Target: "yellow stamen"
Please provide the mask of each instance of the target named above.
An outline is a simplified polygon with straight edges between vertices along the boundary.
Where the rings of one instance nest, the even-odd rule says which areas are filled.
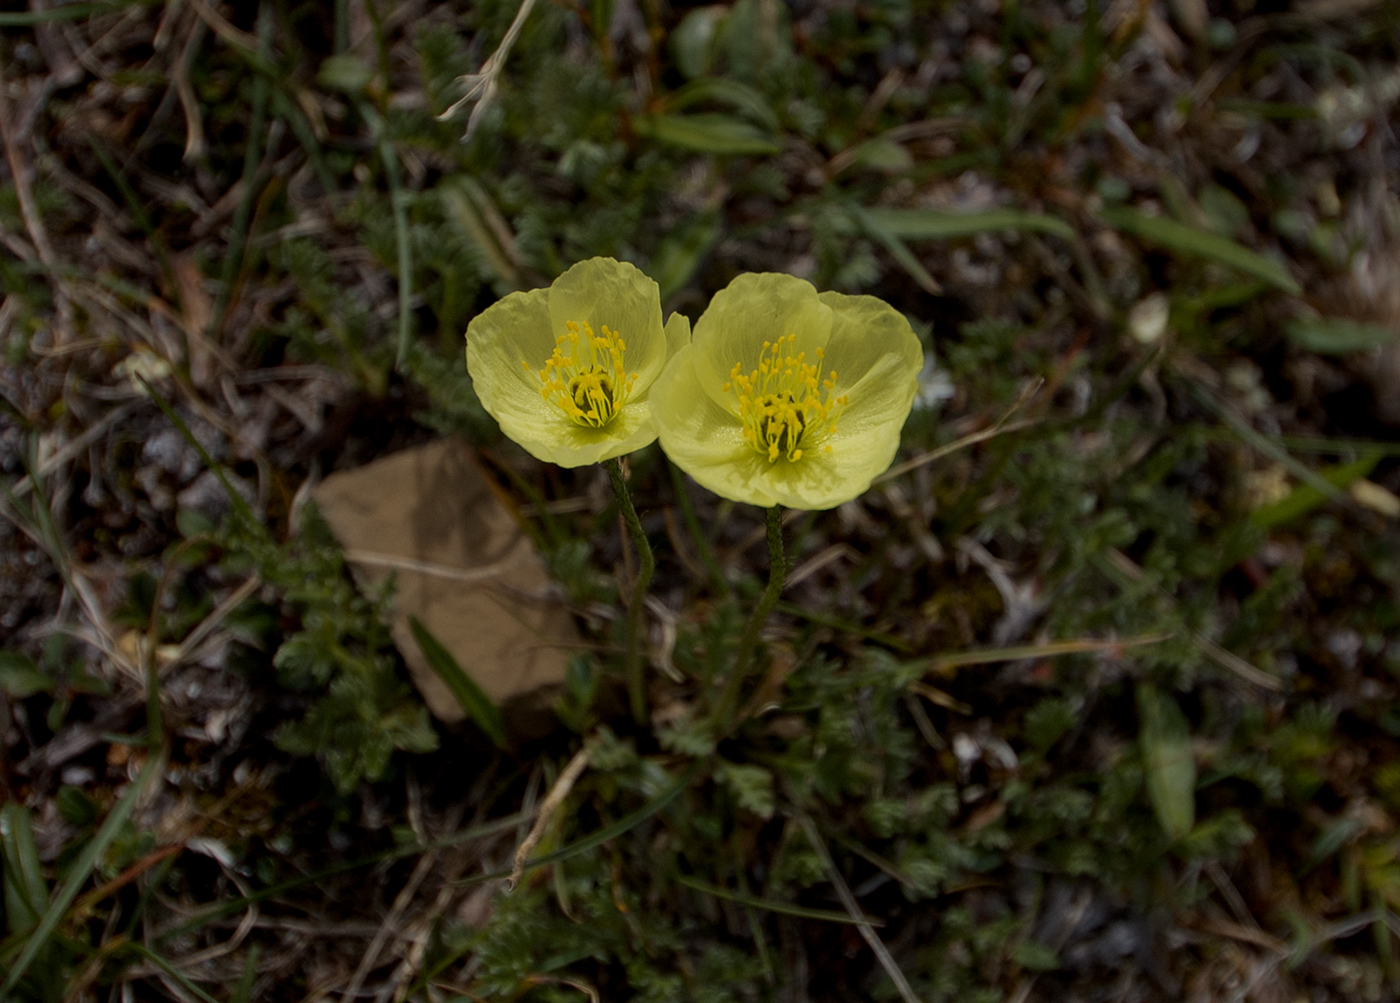
[[[820,364],[825,352],[819,348],[814,352],[818,365],[806,364],[806,352],[785,356],[784,350],[793,348],[797,335],[787,335],[772,343],[766,341],[757,367],[745,375],[737,362],[732,368],[721,392],[736,394],[738,415],[743,425],[743,438],[772,463],[782,456],[790,462],[801,461],[807,449],[821,444],[826,453],[832,448],[823,441],[835,432],[838,413],[849,403],[848,395],[832,398],[837,376],[834,370],[822,381]]]
[[[576,424],[598,428],[608,424],[630,395],[638,377],[637,372],[627,373],[624,366],[625,343],[618,333],[604,325],[597,335],[588,323],[569,321],[566,325],[567,334],[558,336],[551,356],[537,373],[541,386],[541,396],[569,416]],[[532,369],[528,360],[522,360],[526,370]]]

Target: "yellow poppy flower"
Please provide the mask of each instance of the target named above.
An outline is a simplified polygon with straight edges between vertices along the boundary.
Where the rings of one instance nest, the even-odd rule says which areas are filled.
[[[654,382],[675,350],[689,340],[689,321],[675,313],[663,329],[658,285],[632,264],[594,257],[574,265],[545,289],[511,293],[470,321],[466,335],[467,366],[479,399],[507,435],[537,458],[566,467],[583,466],[631,453],[656,439],[649,398]]]
[[[692,342],[678,351],[652,389],[652,407],[662,447],[671,459],[699,483],[723,498],[765,507],[828,509],[860,495],[893,460],[924,362],[921,346],[905,317],[878,298],[817,292],[811,284],[787,274],[743,274],[715,296],[696,324]]]

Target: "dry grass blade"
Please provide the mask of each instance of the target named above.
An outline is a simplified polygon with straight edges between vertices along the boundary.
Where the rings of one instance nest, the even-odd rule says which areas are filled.
[[[499,562],[477,568],[467,569],[454,568],[438,564],[358,549],[349,549],[344,552],[344,558],[348,562],[408,571],[412,571],[461,582],[475,582],[488,581],[499,577],[509,569],[508,562]]]
[[[13,492],[0,485],[0,514],[31,539],[46,552],[66,587],[77,600],[92,630],[92,634],[69,630],[71,634],[89,642],[106,656],[122,672],[137,681],[144,681],[144,675],[139,666],[124,653],[113,628],[91,584],[81,569],[72,563],[64,541],[55,523],[43,490],[38,464],[31,464],[26,480],[37,486],[32,489],[35,496],[27,513],[19,504]]]
[[[589,764],[590,750],[586,744],[571,759],[559,776],[541,803],[534,823],[515,853],[513,868],[506,884],[507,890],[513,890],[518,884],[528,862],[530,854],[542,838],[553,817]]]
[[[1044,384],[1044,378],[1038,378],[1026,386],[1017,400],[991,428],[962,437],[954,442],[930,451],[889,469],[872,481],[872,486],[895,478],[933,462],[961,449],[986,441],[999,435],[1030,427],[1038,423],[1039,419],[1030,419],[1009,423],[1010,418],[1032,400]]]
[[[949,674],[958,667],[1094,652],[1116,652],[1124,649],[1161,643],[1171,638],[1171,634],[1153,634],[1138,637],[1119,639],[1080,639],[1010,647],[959,652],[933,657],[929,663],[929,671],[940,674]]]
[[[376,965],[386,943],[399,932],[399,926],[405,913],[412,904],[419,888],[437,862],[440,851],[434,848],[426,851],[418,861],[404,886],[398,894],[355,970],[341,997],[342,1003],[350,1003],[357,998],[368,974]],[[460,806],[453,806],[453,823],[460,815]]]
[[[73,308],[60,274],[60,263],[46,229],[35,200],[30,166],[25,159],[21,146],[27,139],[27,129],[21,129],[11,115],[11,106],[3,88],[0,88],[0,137],[5,145],[11,176],[20,213],[40,261],[49,273],[54,289],[57,319],[52,338],[54,347],[61,347],[73,340]]]
[[[809,843],[821,859],[829,880],[835,889],[843,905],[854,921],[863,938],[871,948],[880,964],[896,987],[904,1003],[920,1003],[907,979],[875,931],[870,921],[863,913],[826,847],[826,843],[812,820],[804,815],[798,815],[797,819]]]
[[[170,661],[159,667],[162,673],[168,673],[192,655],[203,641],[213,633],[227,616],[255,592],[261,582],[256,575],[246,581],[227,597],[196,626],[182,642]]]
[[[1258,668],[1246,660],[1225,649],[1203,634],[1196,632],[1191,635],[1192,642],[1208,657],[1218,665],[1235,674],[1245,681],[1269,690],[1282,691],[1284,687],[1281,681]],[[1106,562],[1122,576],[1135,583],[1140,582],[1144,575],[1143,569],[1120,551],[1111,548],[1107,551]],[[1174,599],[1163,590],[1157,589],[1158,594],[1174,603]]]
[[[186,125],[186,141],[183,158],[186,163],[196,163],[207,154],[207,146],[200,107],[190,76],[193,62],[208,30],[208,21],[202,17],[190,29],[189,36],[172,69],[172,83],[181,105]]]
[[[109,431],[141,406],[142,401],[131,401],[114,409],[90,426],[81,434],[39,462],[38,471],[41,478],[56,470],[97,442]],[[21,497],[33,489],[30,476],[24,475],[9,490],[14,497]]]
[[[844,543],[837,543],[826,548],[794,569],[788,576],[785,583],[785,590],[791,588],[839,560],[859,557],[858,551]]]
[[[243,49],[256,52],[259,47],[258,38],[237,28],[204,0],[189,0],[191,5],[207,25],[224,40],[230,44]]]
[[[451,118],[462,108],[473,101],[477,102],[470,117],[463,138],[463,143],[471,138],[485,113],[494,99],[498,89],[498,80],[509,54],[533,7],[535,0],[522,0],[516,15],[498,47],[487,60],[479,72],[461,77],[458,82],[467,88],[463,96],[437,117],[441,122]]]

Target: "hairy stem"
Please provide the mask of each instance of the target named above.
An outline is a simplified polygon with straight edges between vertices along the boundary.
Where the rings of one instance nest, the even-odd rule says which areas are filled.
[[[645,725],[647,718],[641,640],[641,631],[645,613],[645,599],[655,566],[654,555],[630,497],[620,459],[614,458],[606,462],[612,485],[639,556],[640,566],[627,610],[625,670],[632,714],[638,725]]]
[[[787,568],[782,533],[782,508],[776,505],[766,511],[767,533],[770,561],[770,573],[768,583],[751,615],[740,641],[736,659],[716,709],[713,723],[720,734],[729,730],[758,640],[759,635],[771,612],[780,597],[786,582]]]

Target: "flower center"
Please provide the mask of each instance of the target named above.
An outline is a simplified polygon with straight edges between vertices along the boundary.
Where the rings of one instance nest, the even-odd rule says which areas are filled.
[[[787,335],[772,343],[765,341],[758,368],[745,375],[737,362],[730,372],[731,381],[724,384],[723,393],[735,393],[744,438],[771,463],[783,456],[790,461],[800,460],[805,451],[820,445],[828,451],[832,448],[823,441],[836,430],[836,419],[850,399],[845,395],[833,396],[837,374],[833,369],[824,380],[820,368],[825,353],[819,347],[815,352],[816,364],[806,363],[806,352],[789,355],[797,335]]]
[[[587,324],[570,321],[565,324],[568,333],[558,337],[552,355],[536,374],[541,384],[541,396],[566,414],[577,424],[597,428],[605,426],[625,403],[638,377],[637,372],[627,373],[624,366],[625,342],[619,334],[603,324],[600,336]],[[521,360],[527,371],[533,370],[528,360]]]

